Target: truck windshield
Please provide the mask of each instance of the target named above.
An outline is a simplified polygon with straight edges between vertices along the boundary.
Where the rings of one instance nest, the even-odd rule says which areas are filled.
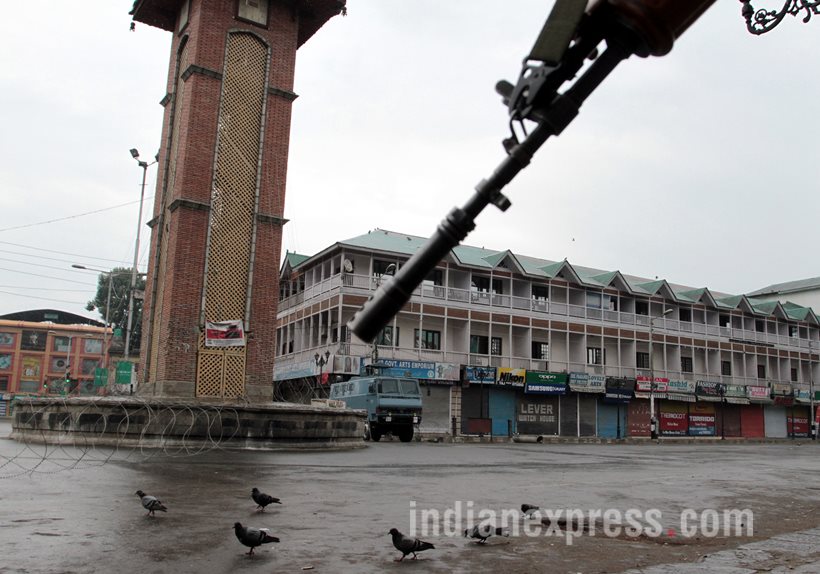
[[[399,394],[398,381],[394,379],[384,379],[379,381],[379,390],[378,388],[380,394]]]
[[[401,393],[404,395],[419,395],[419,391],[418,384],[415,380],[400,380]]]

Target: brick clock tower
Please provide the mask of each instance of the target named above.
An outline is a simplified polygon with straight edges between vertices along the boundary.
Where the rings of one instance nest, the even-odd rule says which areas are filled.
[[[166,96],[161,100],[165,110],[153,216],[150,255],[144,305],[139,394],[171,398],[229,400],[245,398],[254,403],[271,401],[274,360],[279,269],[291,112],[296,51],[330,18],[345,11],[345,0],[136,0],[131,13],[135,21],[166,30],[173,34]],[[237,325],[245,331],[239,345],[227,346],[204,335],[207,322]]]

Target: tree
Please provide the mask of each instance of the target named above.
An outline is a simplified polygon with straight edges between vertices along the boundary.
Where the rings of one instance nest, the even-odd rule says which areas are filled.
[[[94,299],[88,302],[86,309],[90,311],[97,310],[101,318],[105,321],[109,289],[109,276],[111,280],[111,306],[108,312],[108,319],[114,329],[121,329],[124,338],[127,329],[129,296],[131,281],[132,267],[116,267],[110,271],[110,274],[99,274],[97,291]],[[134,317],[132,324],[129,355],[140,349],[141,339],[141,329],[143,301],[141,297],[134,299],[133,306]],[[138,274],[135,288],[136,294],[145,290],[145,277]]]

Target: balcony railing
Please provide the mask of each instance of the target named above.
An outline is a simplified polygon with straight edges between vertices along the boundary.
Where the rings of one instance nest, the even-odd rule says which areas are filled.
[[[598,324],[607,323],[644,327],[648,330],[654,318],[654,331],[675,334],[686,334],[739,339],[744,342],[770,344],[807,349],[811,346],[807,339],[781,334],[761,332],[741,328],[663,318],[628,312],[587,307],[583,305],[517,296],[427,284],[423,284],[414,291],[413,296],[422,300],[444,302],[463,308],[476,307],[529,313],[533,317],[568,317]],[[286,311],[322,296],[327,297],[334,290],[349,289],[366,295],[375,290],[384,278],[353,274],[339,274],[307,287],[303,291],[280,300],[279,311]],[[820,349],[820,343],[815,343],[815,348]]]

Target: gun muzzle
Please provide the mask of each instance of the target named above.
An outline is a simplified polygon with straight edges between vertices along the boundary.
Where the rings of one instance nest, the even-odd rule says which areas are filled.
[[[634,53],[640,57],[655,56],[662,56],[670,52],[676,39],[712,5],[715,0],[599,0],[590,8],[591,13],[605,5],[612,10],[615,19],[637,35],[640,41]]]

